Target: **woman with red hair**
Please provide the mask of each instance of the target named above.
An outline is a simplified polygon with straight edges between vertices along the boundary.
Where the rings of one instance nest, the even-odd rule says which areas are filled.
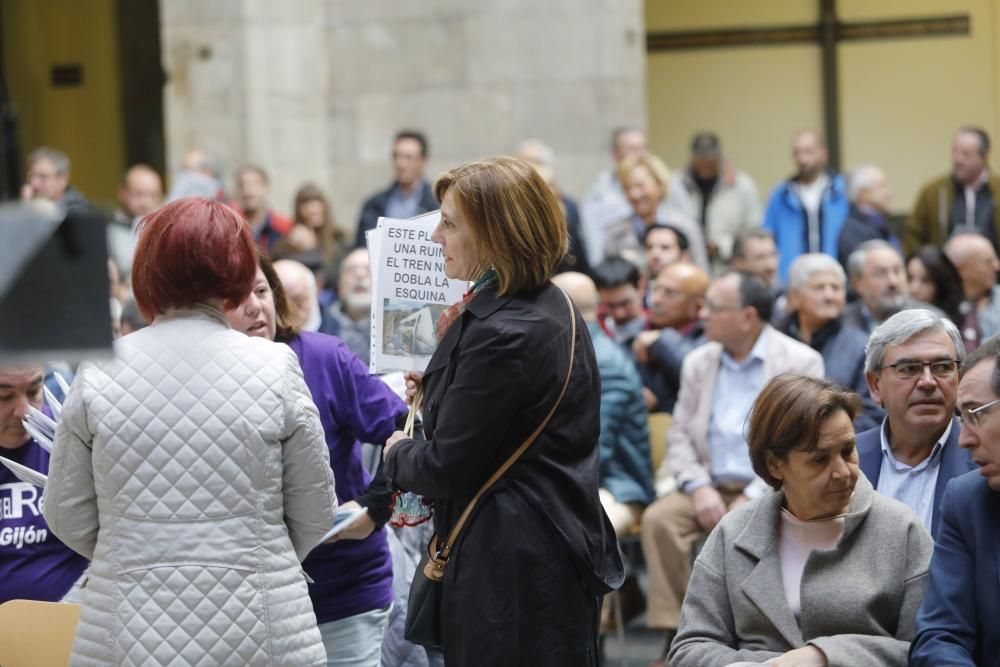
[[[92,561],[71,661],[75,665],[143,664],[282,665],[326,665],[325,654],[300,563],[331,526],[337,504],[323,429],[295,355],[288,347],[245,336],[229,328],[224,313],[249,296],[256,272],[256,253],[248,225],[225,205],[193,196],[170,203],[149,216],[142,225],[134,262],[133,287],[137,304],[152,325],[116,341],[115,359],[82,365],[63,408],[50,467],[44,514],[54,535]]]

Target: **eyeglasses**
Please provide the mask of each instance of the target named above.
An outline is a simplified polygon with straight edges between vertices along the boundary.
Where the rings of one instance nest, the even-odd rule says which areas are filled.
[[[956,409],[956,416],[958,417],[960,424],[967,424],[977,428],[981,423],[981,415],[988,409],[1000,403],[1000,398],[971,410],[967,408],[961,409]]]
[[[882,368],[891,368],[898,378],[906,380],[913,379],[923,374],[924,367],[929,367],[931,372],[934,377],[945,378],[952,376],[957,371],[959,362],[955,359],[944,359],[946,360],[926,361],[903,360],[883,367]]]

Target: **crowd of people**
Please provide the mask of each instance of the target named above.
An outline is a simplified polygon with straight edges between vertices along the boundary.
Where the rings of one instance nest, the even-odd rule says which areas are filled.
[[[1000,428],[989,411],[1000,403],[1000,183],[989,167],[990,137],[978,127],[960,127],[953,138],[950,173],[925,184],[906,219],[894,218],[890,180],[876,164],[833,173],[821,133],[801,130],[791,138],[795,175],[774,187],[762,206],[754,179],[727,159],[716,133],[694,135],[688,164],[670,171],[637,128],[622,127],[611,138],[611,162],[577,203],[557,184],[554,151],[539,139],[526,140],[508,157],[470,162],[427,181],[427,137],[407,129],[392,139],[393,182],[363,202],[353,243],[320,186],[303,184],[287,218],[272,201],[267,170],[252,164],[236,169],[231,196],[219,165],[201,150],[191,150],[166,190],[158,172],[141,163],[126,171],[107,227],[114,360],[81,364],[66,397],[52,377],[56,366],[0,369],[0,454],[50,476],[44,492],[0,469],[0,598],[82,601],[73,664],[170,663],[336,665],[597,665],[600,635],[615,626],[606,593],[664,636],[660,665],[1000,665],[1000,633],[992,628],[1000,561]],[[410,218],[438,208],[446,275],[472,286],[435,326],[439,346],[426,370],[393,380],[368,374],[372,289],[365,235],[381,217]],[[47,199],[68,210],[91,205],[71,184],[69,159],[56,149],[40,148],[28,157],[23,199]],[[63,404],[51,456],[21,425],[30,408],[52,410],[43,388]],[[416,631],[425,575],[437,571],[433,642]],[[623,561],[615,538],[640,540],[646,600]],[[319,545],[339,510],[366,510],[333,540]],[[411,493],[426,498],[421,507],[400,508]],[[657,442],[655,421],[670,423]]]

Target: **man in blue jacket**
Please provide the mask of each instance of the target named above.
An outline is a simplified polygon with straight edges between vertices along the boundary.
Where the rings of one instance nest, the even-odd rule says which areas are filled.
[[[776,187],[770,196],[764,216],[763,227],[773,233],[780,257],[779,278],[782,284],[786,283],[791,262],[802,253],[821,252],[836,256],[838,239],[849,208],[843,176],[828,172],[828,151],[822,136],[815,130],[804,130],[796,134],[793,140],[793,155],[797,169],[796,175]]]
[[[866,379],[872,398],[886,409],[886,417],[879,426],[859,434],[856,441],[860,467],[877,491],[903,502],[916,513],[932,536],[937,537],[940,531],[940,506],[946,485],[953,478],[967,473],[974,467],[967,453],[959,447],[959,426],[954,417],[959,365],[964,358],[964,346],[957,328],[950,320],[923,309],[909,309],[897,313],[874,330],[866,349]]]
[[[963,365],[957,398],[962,421],[959,445],[968,451],[980,470],[957,478],[948,485],[941,506],[941,526],[931,563],[928,589],[917,618],[916,635],[911,645],[910,666],[935,667],[942,665],[1000,666],[1000,569],[1000,409],[1000,379],[997,374],[1000,351],[1000,338],[994,337],[972,353]]]

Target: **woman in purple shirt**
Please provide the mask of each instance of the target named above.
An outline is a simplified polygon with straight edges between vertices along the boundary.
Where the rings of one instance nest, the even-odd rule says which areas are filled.
[[[42,514],[42,489],[17,479],[6,467],[0,467],[0,603],[13,599],[60,601],[87,567],[87,560],[63,544],[48,528]],[[23,369],[0,368],[0,455],[41,473],[47,474],[50,456],[23,428],[22,421],[30,406],[41,410],[44,375],[41,368]]]
[[[329,449],[338,499],[342,509],[360,505],[368,511],[340,534],[338,541],[321,545],[311,552],[303,566],[314,582],[308,587],[328,656],[328,665],[342,667],[378,667],[382,640],[392,600],[392,569],[386,534],[380,529],[391,515],[392,492],[379,471],[374,478],[362,466],[360,441],[382,443],[405,421],[407,406],[380,379],[374,377],[338,337],[300,330],[269,259],[261,255],[253,292],[239,307],[226,313],[231,326],[240,332],[288,344],[297,355],[308,386],[319,411]]]

